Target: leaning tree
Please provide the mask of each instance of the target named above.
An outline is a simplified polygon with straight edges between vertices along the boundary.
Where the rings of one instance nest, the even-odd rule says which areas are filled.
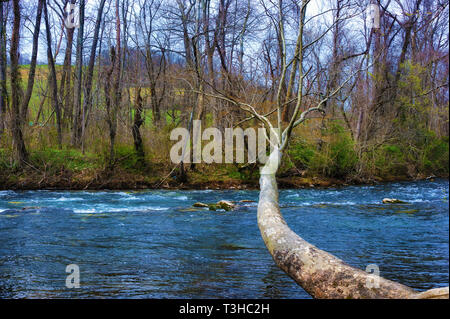
[[[311,107],[311,99],[307,99],[307,95],[311,95],[311,87],[304,82],[310,70],[305,71],[304,62],[306,50],[320,40],[338,24],[349,17],[343,15],[333,21],[332,25],[316,38],[307,40],[305,33],[305,25],[312,20],[306,18],[306,10],[311,0],[301,0],[300,11],[294,57],[287,62],[285,29],[283,15],[283,1],[279,0],[276,6],[278,16],[271,18],[281,43],[280,49],[281,69],[275,106],[271,112],[264,114],[258,111],[255,105],[231,94],[214,90],[214,94],[205,94],[223,100],[251,114],[248,119],[256,119],[265,127],[266,137],[275,135],[275,139],[270,138],[271,152],[265,164],[260,170],[260,193],[257,214],[258,225],[265,244],[276,264],[299,284],[307,292],[315,298],[448,298],[448,287],[419,292],[402,284],[388,280],[349,265],[340,259],[320,249],[308,242],[292,231],[284,219],[279,209],[276,174],[294,128],[307,120],[309,114],[316,112],[324,113],[328,102],[340,93],[360,72],[368,69],[371,65],[363,67],[367,54],[354,55],[359,58],[358,67],[337,85],[327,87],[327,92],[316,95],[320,97]],[[296,97],[287,101],[283,96],[283,85],[290,76],[296,77],[297,87]],[[292,116],[286,120],[283,116],[283,109],[289,103],[293,104]],[[276,125],[270,121],[270,115],[276,115]],[[232,74],[227,75],[232,82]],[[292,66],[299,67],[296,71]],[[348,5],[351,1],[345,1]],[[287,122],[283,127],[283,122]]]

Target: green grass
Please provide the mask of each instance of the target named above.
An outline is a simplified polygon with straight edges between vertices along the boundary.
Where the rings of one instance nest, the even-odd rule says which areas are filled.
[[[91,168],[97,168],[101,167],[101,163],[98,157],[94,154],[87,153],[83,154],[80,150],[74,149],[61,149],[47,148],[39,151],[31,151],[30,156],[31,162],[41,168],[51,168],[55,170],[60,170],[64,168],[75,172]]]

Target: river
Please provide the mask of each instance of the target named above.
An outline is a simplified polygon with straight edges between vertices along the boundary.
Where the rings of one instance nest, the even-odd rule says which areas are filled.
[[[257,191],[226,190],[178,191],[165,190],[131,191],[0,191],[0,298],[311,298],[306,292],[275,266],[261,239],[256,221]],[[449,181],[438,179],[434,181],[401,182],[369,186],[349,186],[340,188],[280,190],[281,210],[290,227],[306,240],[363,270],[369,265],[377,265],[381,276],[421,290],[449,285]],[[250,200],[256,201],[241,203],[239,208],[232,212],[192,209],[192,204],[198,201],[215,202],[222,199],[235,201]],[[80,288],[66,288],[66,267],[69,263],[79,266]],[[408,204],[381,204],[384,197],[400,198]]]

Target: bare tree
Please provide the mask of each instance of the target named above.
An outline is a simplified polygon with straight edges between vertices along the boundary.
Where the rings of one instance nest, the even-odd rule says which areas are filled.
[[[166,61],[164,47],[157,38],[156,34],[164,36],[156,30],[156,22],[161,14],[162,1],[152,0],[143,0],[141,3],[139,0],[139,11],[134,13],[135,25],[136,35],[133,39],[138,51],[143,57],[145,61],[145,68],[147,72],[148,86],[150,89],[150,96],[153,119],[155,123],[159,123],[161,119],[161,106],[165,93],[164,76],[166,68]],[[143,36],[142,41],[138,37],[138,34]],[[160,91],[159,87],[163,88]]]
[[[304,80],[307,74],[304,70],[304,59],[306,50],[318,39],[314,39],[305,44],[305,19],[300,19],[298,30],[297,45],[298,49],[294,59],[298,59],[298,80],[299,84],[293,114],[285,128],[281,128],[283,100],[279,98],[283,83],[282,79],[278,83],[278,97],[276,101],[276,124],[272,124],[268,117],[258,112],[256,107],[240,98],[233,97],[222,92],[212,96],[226,101],[247,112],[253,117],[259,120],[269,134],[275,136],[275,141],[272,141],[272,150],[267,161],[260,171],[260,194],[258,206],[258,225],[263,239],[276,264],[298,283],[311,295],[316,298],[419,298],[425,296],[408,287],[383,278],[379,278],[379,287],[375,289],[365,283],[371,280],[372,276],[364,271],[352,267],[336,257],[318,248],[304,240],[291,230],[282,216],[279,208],[276,176],[283,154],[286,150],[294,128],[307,120],[309,115],[315,112],[324,112],[328,101],[338,94],[343,88],[355,75],[363,70],[364,58],[360,60],[358,70],[352,73],[338,85],[325,94],[320,95],[318,102],[313,106],[309,106],[302,113],[300,110],[305,100],[305,87]],[[278,2],[279,17],[279,33],[282,45],[281,52],[282,70],[281,79],[285,78],[288,71],[286,65],[292,63],[286,61],[286,50],[285,33],[282,21],[282,1]],[[449,292],[448,288],[424,293],[436,297]],[[305,16],[307,7],[311,0],[303,0],[301,4],[300,15]]]
[[[19,0],[13,0],[13,12],[14,16],[10,50],[11,80],[11,127],[15,150],[16,159],[19,166],[23,166],[28,160],[28,153],[25,146],[22,129],[22,124],[20,110],[20,102],[21,92],[19,66],[18,62],[19,54],[18,49],[19,45],[21,12]]]
[[[4,24],[6,21],[6,17],[4,17],[4,11],[3,7],[4,3],[0,1],[0,139],[2,135],[4,130],[4,118],[6,113],[7,103],[7,97],[8,95],[6,85],[6,71],[7,67],[6,56],[6,34]]]
[[[50,75],[51,83],[50,83],[52,91],[52,102],[56,116],[58,144],[59,148],[62,148],[62,134],[61,113],[61,109],[59,101],[57,83],[57,78],[54,60],[52,51],[51,42],[51,34],[49,21],[48,16],[47,2],[48,1],[44,0],[44,17],[46,29],[47,47],[47,52],[48,64],[50,68]]]
[[[63,125],[73,121],[73,98],[72,83],[71,79],[72,75],[72,66],[71,68],[72,61],[73,39],[75,28],[65,26],[66,42],[63,65],[60,84],[59,91],[59,96],[61,97],[62,107],[62,119]],[[65,0],[64,3],[66,7],[71,0]],[[62,7],[60,11],[65,11]],[[62,17],[66,17],[65,13]]]
[[[94,68],[97,47],[99,34],[105,2],[105,0],[101,0],[97,12],[97,16],[94,29],[94,35],[90,53],[89,63],[86,75],[85,86],[85,96],[83,102],[82,118],[81,129],[81,137],[83,148],[84,151],[84,137],[86,129],[88,123],[89,113],[91,109],[92,105],[92,87]]]
[[[21,106],[21,117],[24,123],[27,117],[28,109],[29,102],[32,94],[34,82],[36,66],[37,59],[38,43],[39,36],[40,31],[41,17],[43,6],[43,0],[39,0],[38,3],[36,18],[34,31],[33,35],[32,52],[30,67],[29,71],[28,76],[27,88],[24,95]]]
[[[115,17],[116,39],[116,46],[110,48],[110,54],[111,64],[107,72],[107,77],[105,83],[105,93],[107,116],[106,117],[109,129],[110,144],[109,159],[109,165],[111,169],[115,162],[115,143],[117,131],[117,124],[118,116],[121,100],[121,63],[120,59],[121,55],[121,29],[119,9],[119,0],[115,0]]]
[[[74,91],[75,99],[74,120],[73,124],[72,141],[72,145],[79,146],[81,141],[82,127],[82,107],[81,103],[82,91],[82,77],[83,55],[84,20],[85,10],[85,0],[81,0],[80,5],[79,25],[78,32],[77,40],[76,61],[76,85]]]

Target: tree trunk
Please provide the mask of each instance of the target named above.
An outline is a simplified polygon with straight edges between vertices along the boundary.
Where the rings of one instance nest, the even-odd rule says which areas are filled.
[[[154,123],[159,123],[161,119],[160,108],[159,101],[157,97],[156,88],[156,80],[157,79],[153,78],[155,76],[152,71],[152,78],[150,78],[150,83],[151,101],[151,105]]]
[[[282,156],[276,147],[272,152],[267,162],[261,171],[260,184],[260,194],[258,206],[258,225],[265,244],[276,264],[300,285],[308,293],[315,298],[430,298],[448,298],[448,287],[421,293],[401,284],[382,278],[350,266],[343,261],[305,241],[290,229],[280,212],[278,201],[278,192],[275,174]],[[377,281],[379,285],[371,285],[367,283],[373,283]]]
[[[7,105],[7,99],[6,78],[6,71],[7,67],[6,56],[6,33],[4,29],[4,19],[3,6],[3,2],[0,2],[0,138],[3,133],[4,129],[4,119],[6,111]]]
[[[204,92],[203,94],[204,87],[202,82],[203,76],[203,71],[201,55],[200,48],[199,49],[200,41],[200,25],[202,18],[201,14],[202,10],[200,1],[195,5],[197,6],[196,17],[196,33],[195,31],[196,37],[193,43],[195,60],[196,76],[196,90],[203,93],[197,93],[196,98],[197,107],[198,111],[196,117],[197,120],[202,120],[204,113]],[[191,163],[191,168],[193,168],[194,163]]]
[[[140,127],[143,123],[142,114],[143,107],[142,102],[141,92],[141,88],[139,87],[136,91],[136,95],[135,110],[134,119],[132,127],[132,135],[133,137],[135,150],[138,157],[141,162],[142,163],[144,159],[145,155],[143,148],[143,144],[142,139],[140,132]]]
[[[20,32],[20,20],[21,16],[19,0],[13,0],[13,9],[14,17],[10,51],[11,79],[11,94],[12,98],[11,105],[11,123],[12,135],[15,149],[16,157],[19,167],[23,166],[28,159],[28,154],[24,142],[21,124],[20,111],[20,94],[21,96],[20,78],[18,62],[18,51]]]
[[[177,1],[177,3],[180,11],[182,28],[183,28],[183,40],[186,57],[185,56],[187,67],[187,69],[192,70],[193,66],[192,51],[192,47],[191,42],[188,31],[188,21],[189,17],[186,14],[186,9],[182,1],[178,0]]]
[[[63,123],[68,123],[72,122],[73,118],[73,94],[71,86],[71,77],[72,69],[71,62],[73,42],[74,28],[67,28],[67,41],[64,60],[63,66],[63,70],[61,79],[60,92],[60,96],[64,104]]]
[[[298,56],[300,51],[300,47],[302,39],[298,37],[296,44],[292,66],[289,80],[286,94],[286,98],[285,103],[287,103],[284,108],[283,110],[282,119],[283,122],[289,122],[293,112],[293,107],[296,103],[288,103],[288,102],[291,98],[293,94],[294,88],[294,80],[295,82],[297,72],[299,59]]]
[[[406,59],[408,49],[411,43],[411,34],[414,26],[417,21],[416,15],[412,15],[404,24],[402,27],[404,30],[404,35],[401,52],[397,65],[393,84],[392,85],[394,88],[392,99],[395,103],[398,91],[398,85],[400,78]],[[419,0],[415,2],[415,8],[414,12],[419,12],[421,3],[423,1]]]
[[[40,29],[41,17],[43,6],[43,0],[39,0],[38,5],[34,31],[33,35],[32,54],[28,78],[27,89],[23,98],[21,108],[21,120],[25,123],[27,119],[28,107],[30,99],[31,98],[34,84],[34,80],[36,67],[38,47],[38,42]]]
[[[77,73],[76,80],[76,85],[74,89],[75,97],[75,104],[72,142],[74,146],[80,146],[81,130],[81,97],[82,85],[81,87],[82,79],[83,50],[84,23],[85,0],[81,0],[80,7],[80,23],[78,31],[77,43],[76,60]]]
[[[116,119],[114,115],[114,108],[112,104],[111,97],[111,82],[112,74],[114,70],[115,60],[116,59],[115,54],[115,48],[111,46],[110,53],[110,61],[111,65],[108,68],[106,72],[106,78],[104,83],[104,87],[105,103],[107,114],[106,120],[109,128],[110,144],[110,154],[109,165],[111,165],[113,161],[114,153],[115,129]]]
[[[92,93],[91,95],[93,75],[95,60],[96,51],[98,40],[99,33],[102,17],[105,0],[102,0],[100,4],[98,9],[94,33],[90,57],[88,67],[86,78],[85,89],[85,93],[86,95],[83,102],[83,111],[82,126],[81,130],[82,130],[80,138],[83,140],[88,121],[88,112],[90,111],[92,104]]]
[[[121,55],[121,47],[120,43],[121,38],[120,25],[119,4],[119,0],[115,0],[115,7],[116,11],[115,15],[116,19],[116,48],[112,47],[111,52],[111,69],[109,74],[108,72],[108,82],[112,81],[112,101],[107,102],[108,122],[109,126],[110,146],[110,157],[109,161],[110,167],[111,169],[114,164],[115,160],[115,141],[117,130],[117,118],[121,100],[120,80],[121,74],[121,63],[120,59]],[[109,92],[105,92],[105,94],[109,94]]]
[[[50,83],[52,91],[52,103],[56,114],[57,130],[58,147],[62,149],[62,139],[61,116],[61,110],[58,97],[57,82],[56,71],[51,46],[51,36],[50,27],[48,19],[48,14],[47,3],[48,2],[44,1],[44,17],[46,29],[47,47],[47,52],[48,64],[50,68],[50,75],[51,83]]]

